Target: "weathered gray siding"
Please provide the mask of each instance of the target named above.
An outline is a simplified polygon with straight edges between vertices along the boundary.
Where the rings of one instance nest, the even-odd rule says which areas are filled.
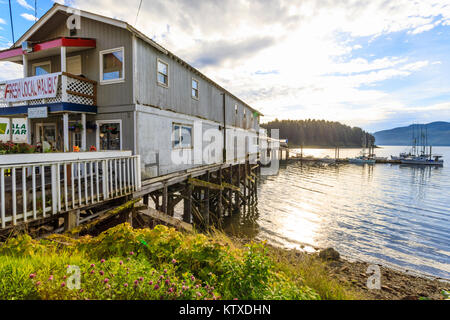
[[[136,62],[137,66],[136,83],[136,99],[139,104],[159,107],[159,108],[214,121],[219,123],[223,123],[223,103],[222,90],[177,61],[171,58],[140,39],[136,40]],[[250,126],[252,110],[230,95],[226,94],[226,119],[227,125],[237,126],[244,128],[243,118],[243,111],[246,110],[247,118],[247,125],[245,128],[255,128],[256,121],[253,122],[253,126]],[[169,64],[169,87],[167,88],[157,84],[157,60],[158,58]],[[199,82],[199,100],[191,98],[191,83],[193,77]],[[237,121],[235,114],[235,105],[238,106]]]

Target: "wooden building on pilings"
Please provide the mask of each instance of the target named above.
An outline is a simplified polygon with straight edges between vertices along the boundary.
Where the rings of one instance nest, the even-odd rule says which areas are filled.
[[[260,113],[255,109],[126,22],[56,4],[7,50],[0,51],[0,61],[23,65],[23,78],[0,83],[0,117],[7,117],[11,122],[16,118],[24,118],[27,124],[27,142],[51,153],[20,155],[0,155],[0,231],[22,226],[38,228],[42,224],[54,220],[55,227],[69,229],[103,211],[105,205],[113,205],[141,197],[169,216],[173,215],[175,206],[183,200],[184,208],[183,220],[206,226],[217,223],[223,218],[254,202],[256,197],[257,163],[261,154]],[[35,87],[41,83],[47,84],[46,90],[17,90]],[[66,217],[63,227],[58,221],[61,217]]]

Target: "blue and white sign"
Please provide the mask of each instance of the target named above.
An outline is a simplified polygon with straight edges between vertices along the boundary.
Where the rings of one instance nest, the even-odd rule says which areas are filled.
[[[48,108],[46,107],[37,107],[33,108],[28,108],[28,118],[31,119],[47,118],[48,116]]]

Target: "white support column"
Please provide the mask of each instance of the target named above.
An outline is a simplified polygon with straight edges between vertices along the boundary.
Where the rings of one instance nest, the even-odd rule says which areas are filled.
[[[32,126],[31,121],[32,120],[27,117],[26,120],[27,118],[27,129],[26,127],[27,133],[27,143],[31,145],[32,144],[31,133]]]
[[[61,72],[65,72],[67,71],[66,62],[66,47],[61,47]]]
[[[86,148],[86,114],[84,113],[82,113],[81,116],[82,133],[81,140],[81,151],[87,151]]]
[[[13,120],[10,116],[8,119],[9,123],[8,121],[9,129],[9,141],[11,141],[12,143],[13,139]]]
[[[62,94],[62,102],[68,102],[67,87],[67,77],[63,75],[61,76]],[[61,47],[61,72],[67,72],[66,57],[66,47]]]
[[[64,138],[63,136],[64,144],[64,152],[70,152],[69,147],[69,115],[68,113],[64,113],[63,116],[63,132]]]
[[[24,53],[23,56],[23,76],[24,78],[28,77],[28,55],[27,57]]]

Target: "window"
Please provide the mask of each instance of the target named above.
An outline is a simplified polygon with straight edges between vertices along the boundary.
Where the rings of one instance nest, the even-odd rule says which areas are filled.
[[[97,148],[100,152],[100,150],[122,150],[121,127],[121,120],[101,120],[97,122]]]
[[[118,49],[105,50],[100,52],[100,83],[102,84],[115,83],[124,81],[124,48],[116,48]]]
[[[238,111],[238,107],[236,103],[235,106],[235,125],[236,127],[239,126]]]
[[[192,97],[195,99],[199,99],[199,82],[197,80],[193,79],[192,80]]]
[[[244,108],[243,115],[243,128],[246,129],[247,129],[247,120],[246,111]]]
[[[173,132],[172,136],[173,142],[173,147],[176,148],[191,148],[192,146],[192,126],[189,125],[175,124],[173,126]]]
[[[159,59],[157,61],[157,83],[163,86],[168,87],[169,85],[168,71],[169,67],[168,64]]]
[[[37,63],[32,65],[33,73],[36,76],[43,75],[51,73],[51,63],[50,61],[46,61],[46,62]]]

